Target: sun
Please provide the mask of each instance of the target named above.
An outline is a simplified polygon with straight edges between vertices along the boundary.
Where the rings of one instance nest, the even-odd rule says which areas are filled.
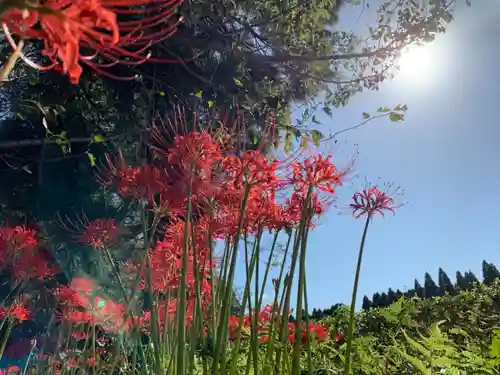
[[[396,78],[400,78],[404,80],[419,84],[428,80],[429,76],[433,73],[435,67],[436,57],[432,50],[427,46],[412,46],[403,51],[398,61],[399,71],[396,75]]]

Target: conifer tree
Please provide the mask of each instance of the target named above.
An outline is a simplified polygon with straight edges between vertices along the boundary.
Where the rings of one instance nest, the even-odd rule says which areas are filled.
[[[374,293],[372,299],[372,307],[375,308],[381,307],[381,297],[380,293],[376,292],[378,293]]]
[[[430,298],[434,297],[438,295],[438,287],[436,283],[434,281],[431,276],[428,272],[425,273],[424,290],[424,298]]]
[[[414,290],[416,295],[421,298],[424,298],[424,288],[422,287],[417,279],[415,279],[414,282]]]
[[[362,308],[363,310],[367,310],[371,308],[372,308],[372,301],[365,295],[363,298]]]
[[[456,274],[456,280],[455,289],[460,290],[466,290],[468,285],[467,282],[464,277],[460,271],[457,271]]]
[[[466,284],[466,289],[470,289],[473,288],[473,284],[479,282],[479,281],[472,271],[467,271],[466,273],[465,271],[464,277]]]
[[[396,293],[391,289],[393,288],[389,288],[388,290],[387,297],[387,301],[388,305],[390,305],[396,301]]]
[[[452,283],[450,279],[446,273],[442,268],[439,268],[439,280],[438,278],[439,284],[439,295],[444,297],[445,293],[454,294],[455,291]]]
[[[380,307],[387,307],[389,305],[388,301],[388,297],[387,293],[383,292],[380,296]]]
[[[487,285],[491,285],[494,281],[496,278],[500,278],[500,274],[497,268],[491,263],[489,263],[484,260],[483,259],[482,266],[483,283]]]

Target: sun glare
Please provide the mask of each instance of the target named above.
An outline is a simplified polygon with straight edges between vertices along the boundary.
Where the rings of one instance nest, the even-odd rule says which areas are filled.
[[[415,84],[420,84],[427,81],[435,69],[436,56],[428,46],[415,46],[403,51],[398,63],[399,67],[399,71],[397,74],[397,78],[401,78],[405,81]]]

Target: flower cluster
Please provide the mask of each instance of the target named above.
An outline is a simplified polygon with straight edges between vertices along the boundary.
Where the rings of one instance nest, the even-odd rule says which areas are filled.
[[[10,9],[0,16],[0,21],[8,41],[15,50],[16,46],[13,34],[25,39],[35,39],[44,41],[42,53],[50,62],[47,66],[40,66],[21,54],[21,58],[32,67],[45,70],[55,68],[68,75],[72,83],[78,83],[82,72],[82,64],[111,77],[118,78],[104,70],[117,64],[136,65],[148,60],[162,61],[157,59],[151,59],[147,51],[151,46],[173,36],[182,17],[170,22],[182,0],[45,0],[38,7],[27,3],[24,9]],[[168,63],[176,60],[163,60]],[[120,22],[119,17],[126,18]]]
[[[232,315],[228,322],[229,339],[235,339],[241,333],[244,337],[248,335],[252,328],[252,320],[254,320],[254,325],[257,329],[258,341],[261,343],[266,343],[269,339],[271,320],[276,318],[276,314],[271,305],[267,305],[260,311],[256,311],[254,310],[251,316],[247,315],[243,317],[241,327],[240,324],[240,317]],[[328,330],[326,326],[312,322],[307,325],[301,324],[298,334],[302,344],[306,343],[308,338],[314,339],[318,342],[325,342],[329,337]],[[292,344],[294,341],[297,334],[295,323],[290,322],[287,324],[288,336],[288,341]]]
[[[51,262],[51,258],[48,251],[39,246],[39,242],[36,236],[36,231],[27,228],[23,226],[17,226],[15,227],[0,227],[0,266],[11,270],[13,278],[17,281],[26,280],[32,278],[42,279],[53,276],[58,273],[58,267]]]

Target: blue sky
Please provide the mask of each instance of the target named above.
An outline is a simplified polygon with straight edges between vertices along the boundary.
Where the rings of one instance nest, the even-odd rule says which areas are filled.
[[[356,167],[360,187],[364,177],[393,181],[405,189],[407,205],[398,210],[396,216],[377,219],[369,229],[358,299],[376,292],[411,288],[415,277],[422,281],[426,270],[437,280],[437,269],[442,266],[453,280],[456,270],[472,270],[480,278],[481,261],[485,259],[500,265],[500,223],[495,202],[500,202],[500,126],[498,114],[500,110],[500,71],[497,65],[500,60],[500,48],[497,37],[500,33],[500,1],[484,0],[458,12],[446,34],[440,36],[428,47],[433,59],[426,68],[413,70],[409,67],[393,81],[384,84],[379,92],[366,92],[355,97],[346,108],[335,111],[332,120],[325,116],[321,120],[333,132],[360,122],[362,112],[373,112],[380,106],[394,106],[402,102],[410,107],[404,123],[396,123],[380,120],[343,136],[337,160],[341,164],[357,143],[360,154]],[[338,302],[349,303],[357,254],[363,224],[333,210],[320,220],[320,225],[310,237],[308,261],[308,294],[310,307],[327,307]],[[352,194],[354,187],[346,185],[341,200]]]

